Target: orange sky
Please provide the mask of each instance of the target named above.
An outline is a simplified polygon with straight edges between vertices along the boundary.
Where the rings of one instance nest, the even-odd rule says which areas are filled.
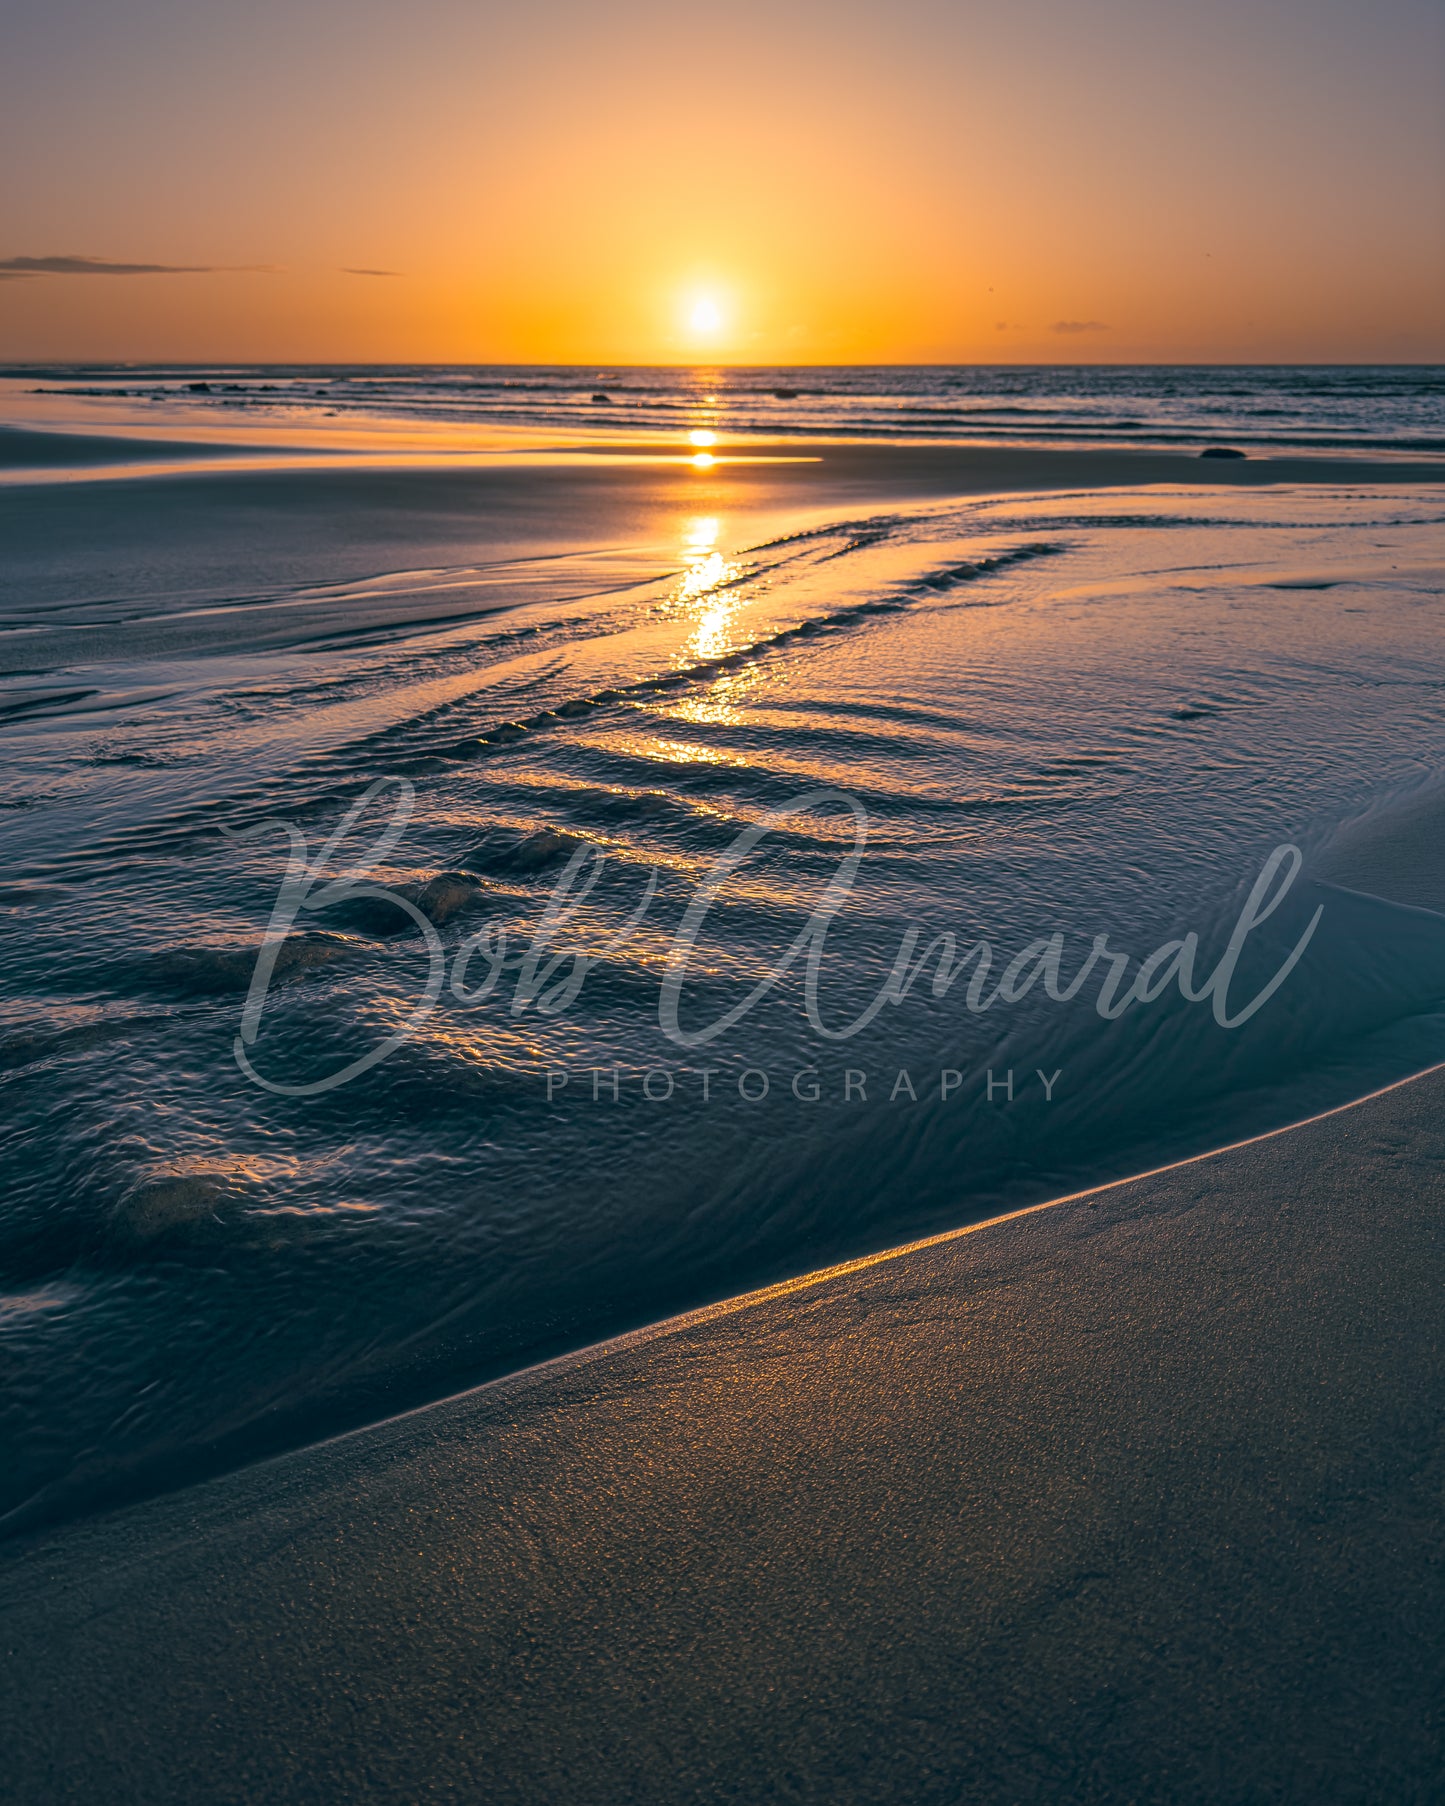
[[[0,358],[487,361],[1445,360],[1445,14],[1417,0],[1382,0],[1369,12],[1331,0],[1222,0],[1209,8],[1140,0],[1018,0],[1006,9],[937,3],[695,6],[540,3],[523,11],[427,0],[401,8],[371,0],[260,0],[245,8],[176,0],[26,0],[0,70],[0,150],[10,175],[0,213],[0,261],[72,257],[205,268],[191,274],[19,273],[0,281]],[[700,295],[716,301],[721,328],[692,333],[687,318]]]

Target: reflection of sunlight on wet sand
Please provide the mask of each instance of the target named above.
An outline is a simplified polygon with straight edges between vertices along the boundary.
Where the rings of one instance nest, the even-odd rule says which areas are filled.
[[[685,606],[707,597],[707,606],[686,646],[687,654],[698,660],[717,658],[735,649],[728,628],[740,605],[737,596],[717,596],[715,592],[724,584],[734,581],[741,575],[741,567],[727,560],[717,548],[721,522],[714,516],[689,517],[682,530],[686,565],[678,591],[678,601]]]
[[[729,566],[720,553],[713,551],[698,558],[685,573],[682,582],[682,594],[685,599],[691,599],[713,590],[729,574]]]
[[[743,771],[749,769],[749,761],[746,756],[735,751],[707,746],[695,743],[650,736],[645,743],[648,755],[657,760],[679,765],[731,766]]]
[[[706,727],[734,726],[741,720],[747,685],[735,674],[727,674],[714,681],[705,695],[686,698],[670,711],[672,718],[679,722]]]
[[[690,644],[690,649],[700,661],[724,656],[734,649],[734,638],[729,630],[738,607],[736,600],[728,599],[709,609],[699,622]]]
[[[749,756],[741,751],[678,739],[667,733],[644,730],[620,733],[600,739],[595,744],[605,747],[611,754],[645,761],[650,764],[678,766],[728,766],[744,771],[750,768]],[[667,724],[672,725],[688,717],[685,711],[668,711]]]

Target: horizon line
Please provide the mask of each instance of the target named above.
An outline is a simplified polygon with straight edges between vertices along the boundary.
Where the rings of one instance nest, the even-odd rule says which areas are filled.
[[[896,359],[799,362],[747,362],[723,360],[673,360],[641,361],[596,359],[547,362],[474,359],[339,359],[283,360],[247,359],[220,355],[183,361],[156,359],[55,358],[27,360],[0,360],[0,375],[61,368],[129,371],[234,368],[279,370],[350,369],[506,369],[591,371],[599,375],[611,370],[790,370],[1051,369],[1445,369],[1444,352],[1439,357],[1404,359],[1108,359]]]

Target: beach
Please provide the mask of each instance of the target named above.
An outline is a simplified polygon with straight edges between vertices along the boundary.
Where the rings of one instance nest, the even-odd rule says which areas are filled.
[[[1442,1286],[1445,1275],[1445,12],[1408,0],[1359,7],[945,6],[422,5],[65,5],[21,8],[0,59],[0,137],[16,175],[0,224],[0,1800],[57,1806],[1434,1806],[1445,1799]]]
[[[1151,1176],[698,1313],[198,1488],[11,1546],[0,1558],[7,1791],[16,1802],[217,1800],[956,1801],[1318,1802],[1432,1799],[1440,1776],[1439,1558],[1442,1079],[1437,1072],[1321,1120]]]
[[[954,407],[938,374],[810,377],[809,430],[761,432],[759,378],[647,374],[596,428],[587,389],[549,375],[540,402],[514,377],[368,379],[354,409],[314,377],[282,411],[271,374],[169,375],[158,389],[9,396],[0,694],[5,839],[0,1060],[9,1111],[0,1334],[16,1364],[0,1522],[12,1535],[185,1486],[724,1298],[1218,1146],[1350,1101],[1435,1059],[1445,978],[1437,862],[1441,466],[1421,459],[1433,389],[1400,376],[1110,377],[1157,443],[1117,445],[1079,412],[1076,387],[1030,378],[1038,442],[864,438],[847,430],[871,382],[874,425],[916,406]],[[1194,407],[1197,445],[1238,437],[1250,455],[1209,460],[1175,446]],[[738,430],[657,428],[690,408]]]
[[[937,372],[706,380],[647,372],[601,407],[572,376],[367,377],[234,371],[84,378],[15,405],[0,440],[1,1082],[4,1086],[0,1612],[7,1784],[16,1800],[1303,1801],[1427,1800],[1439,1774],[1438,1535],[1441,1028],[1445,1026],[1445,789],[1439,776],[1445,465],[1430,456],[1435,388],[1391,374],[1141,375],[1019,388],[1034,425],[985,438]]]

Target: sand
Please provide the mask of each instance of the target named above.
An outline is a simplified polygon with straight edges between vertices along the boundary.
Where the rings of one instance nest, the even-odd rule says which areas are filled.
[[[395,458],[323,457],[303,444],[272,468],[264,451],[157,441],[0,429],[0,473],[77,480],[0,483],[0,629],[0,677],[122,661],[128,664],[315,646],[340,634],[412,632],[545,597],[596,593],[655,578],[677,566],[676,522],[691,515],[719,516],[753,545],[839,516],[957,497],[1161,485],[1189,488],[1317,484],[1445,484],[1445,461],[1264,458],[1232,462],[1136,451],[1053,451],[1011,447],[798,442],[697,470],[688,458],[631,455],[623,442],[614,451],[399,464]],[[455,587],[456,572],[475,567],[477,582],[464,594]],[[444,594],[429,587],[438,572],[449,575]],[[382,590],[364,587],[385,572]]]
[[[0,1776],[14,1801],[629,1802],[1425,1802],[1445,1788],[1441,1410],[1445,1072],[1328,1117],[1191,1164],[719,1306],[183,1492],[0,1546]],[[1441,463],[1248,459],[962,447],[809,446],[807,460],[690,466],[609,459],[421,468],[209,469],[193,446],[151,444],[154,474],[101,478],[121,442],[0,434],[0,466],[69,465],[80,481],[0,489],[17,673],[108,657],[132,660],[312,644],[363,615],[367,631],[411,631],[439,605],[426,588],[361,589],[373,575],[491,560],[462,606],[479,613],[551,579],[521,562],[579,560],[637,554],[607,580],[642,580],[675,554],[655,523],[685,510],[745,515],[753,539],[816,514],[945,496],[1114,486],[1445,481]],[[1325,877],[1425,908],[1441,907],[1439,794],[1427,792],[1404,821],[1365,822]],[[163,562],[137,558],[165,520]]]
[[[1445,1073],[1439,1070],[1339,1113],[1195,1162],[665,1324],[364,1431],[7,1549],[0,1560],[4,1775],[13,1801],[713,1802],[1410,1802],[1438,1798],[1445,1759],[1441,1546]]]

